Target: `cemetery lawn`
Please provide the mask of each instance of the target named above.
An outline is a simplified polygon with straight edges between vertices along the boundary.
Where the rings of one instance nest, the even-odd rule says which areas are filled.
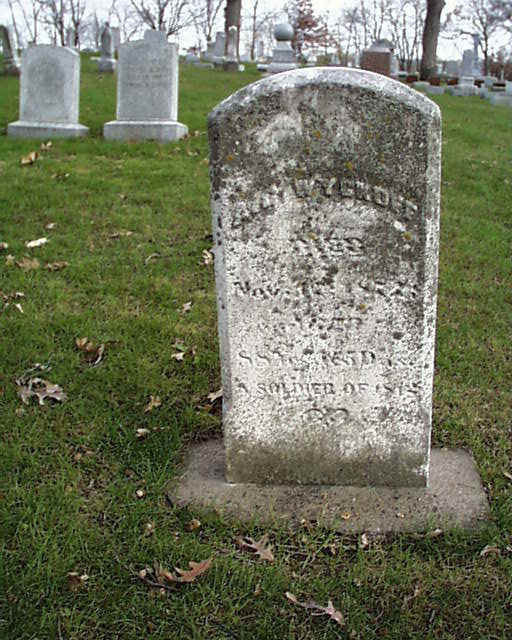
[[[179,120],[190,128],[190,137],[169,145],[108,143],[101,138],[102,124],[115,117],[115,78],[98,75],[87,58],[82,63],[81,123],[91,128],[89,138],[73,141],[58,140],[31,165],[21,166],[20,159],[40,147],[35,141],[6,139],[5,128],[18,114],[18,79],[0,77],[0,242],[9,243],[0,256],[0,640],[51,639],[282,639],[387,638],[506,639],[512,637],[512,281],[511,274],[512,198],[511,111],[475,98],[438,97],[444,121],[441,247],[433,444],[462,447],[473,452],[490,500],[493,521],[477,532],[437,531],[422,535],[375,537],[340,536],[314,525],[265,529],[174,506],[166,496],[187,442],[221,434],[220,403],[207,397],[220,388],[210,224],[206,124],[207,111],[237,88],[259,78],[253,67],[239,75],[181,66]],[[193,582],[178,584],[162,595],[138,578],[138,571],[157,562],[171,571],[212,557],[211,567]],[[15,381],[25,375],[41,377],[63,387],[67,401],[22,404]],[[288,590],[302,602],[311,599],[325,607],[329,599],[345,618],[343,628],[327,616],[315,616],[284,598]],[[238,547],[237,536],[259,538],[268,533],[275,560],[271,564]],[[76,340],[87,337],[91,343],[89,354],[76,347]],[[101,362],[90,367],[99,345],[105,345]],[[48,243],[28,249],[25,242],[46,237]],[[26,373],[38,363],[48,369]]]

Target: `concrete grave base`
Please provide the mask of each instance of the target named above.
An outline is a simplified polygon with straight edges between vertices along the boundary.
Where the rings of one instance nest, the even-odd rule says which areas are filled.
[[[433,95],[441,95],[445,93],[445,87],[443,86],[438,86],[430,85],[429,83],[429,85],[425,87],[424,91],[428,94]]]
[[[104,124],[103,134],[106,139],[123,141],[128,140],[156,140],[162,142],[166,142],[179,139],[188,134],[188,127],[178,122],[172,121],[111,121]]]
[[[98,72],[103,73],[112,73],[115,71],[117,64],[117,60],[114,58],[100,58],[98,61]]]
[[[83,125],[79,124],[49,123],[41,122],[16,121],[8,124],[7,129],[7,135],[11,137],[26,138],[38,138],[42,139],[55,138],[74,138],[86,136],[89,132],[89,128]]]
[[[265,486],[250,484],[229,484],[224,481],[224,448],[221,440],[212,440],[194,446],[188,453],[183,473],[173,485],[171,495],[179,505],[189,505],[199,508],[212,508],[221,513],[242,520],[254,520],[267,523],[275,523],[284,521],[299,522],[303,519],[318,521],[320,525],[342,532],[373,532],[377,533],[422,531],[432,527],[457,527],[473,529],[489,518],[489,506],[472,456],[463,450],[445,449],[433,449],[431,453],[430,484],[428,489],[373,487],[313,486]]]
[[[508,95],[503,93],[500,94],[492,93],[487,96],[490,103],[493,105],[507,106],[512,107],[512,95]]]

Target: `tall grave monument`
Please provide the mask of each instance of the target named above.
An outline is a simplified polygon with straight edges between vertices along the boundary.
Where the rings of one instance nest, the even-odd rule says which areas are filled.
[[[78,53],[70,48],[47,45],[34,45],[28,47],[22,54],[22,70],[20,82],[20,119],[8,125],[7,132],[8,136],[28,138],[73,137],[80,137],[88,134],[88,128],[78,123],[79,109],[80,57]]]
[[[117,83],[117,109],[115,121],[107,122],[104,126],[104,137],[108,139],[123,140],[136,140],[153,139],[165,142],[180,138],[187,134],[188,128],[177,121],[178,115],[178,57],[176,44],[167,42],[166,33],[149,29],[144,35],[143,40],[121,44],[119,50],[119,63]]]
[[[299,68],[295,53],[291,45],[294,33],[293,28],[289,23],[281,23],[276,25],[274,32],[274,36],[276,40],[276,46],[273,52],[272,61],[268,68],[268,72],[274,74]]]
[[[468,525],[488,509],[470,456],[462,452],[432,452],[430,448],[438,257],[441,124],[439,108],[426,97],[391,79],[356,69],[301,69],[270,77],[234,93],[210,114],[212,206],[223,394],[224,451],[217,443],[202,444],[193,451],[177,491],[180,499],[231,511],[238,517],[314,517],[339,528],[378,530],[425,527],[430,519]]]
[[[117,62],[114,56],[114,42],[111,30],[109,24],[105,23],[101,32],[100,38],[101,56],[98,62],[98,71],[101,73],[112,73],[116,70]]]

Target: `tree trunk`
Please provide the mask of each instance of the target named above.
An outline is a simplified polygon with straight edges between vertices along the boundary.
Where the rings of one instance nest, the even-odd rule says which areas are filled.
[[[421,79],[425,80],[435,74],[436,64],[436,56],[438,40],[440,28],[440,23],[441,13],[445,5],[445,0],[427,0],[427,9],[422,40],[423,44],[423,48],[420,72]]]
[[[225,43],[225,54],[227,54],[227,47],[229,39],[229,29],[232,25],[237,27],[237,59],[239,59],[239,46],[240,36],[241,14],[241,0],[226,0],[225,13],[225,32],[226,36]]]

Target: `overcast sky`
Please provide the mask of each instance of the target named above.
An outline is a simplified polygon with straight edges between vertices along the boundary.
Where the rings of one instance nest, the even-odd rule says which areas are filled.
[[[440,38],[438,49],[438,54],[441,58],[448,59],[452,58],[456,59],[461,58],[463,50],[468,48],[472,48],[472,41],[469,36],[465,36],[457,42]],[[347,8],[354,5],[354,0],[312,0],[315,10],[320,13],[329,12],[332,17],[340,14],[343,8]],[[100,15],[106,10],[110,4],[111,0],[87,0],[87,6],[89,11],[96,9]],[[11,23],[7,0],[0,0],[0,23]],[[194,45],[196,40],[194,32],[183,33],[180,39],[180,48],[184,47]],[[285,4],[285,0],[281,1],[271,0],[263,0],[259,5],[263,7],[276,8]],[[446,6],[442,15],[445,16],[456,6],[458,0],[446,0]]]

